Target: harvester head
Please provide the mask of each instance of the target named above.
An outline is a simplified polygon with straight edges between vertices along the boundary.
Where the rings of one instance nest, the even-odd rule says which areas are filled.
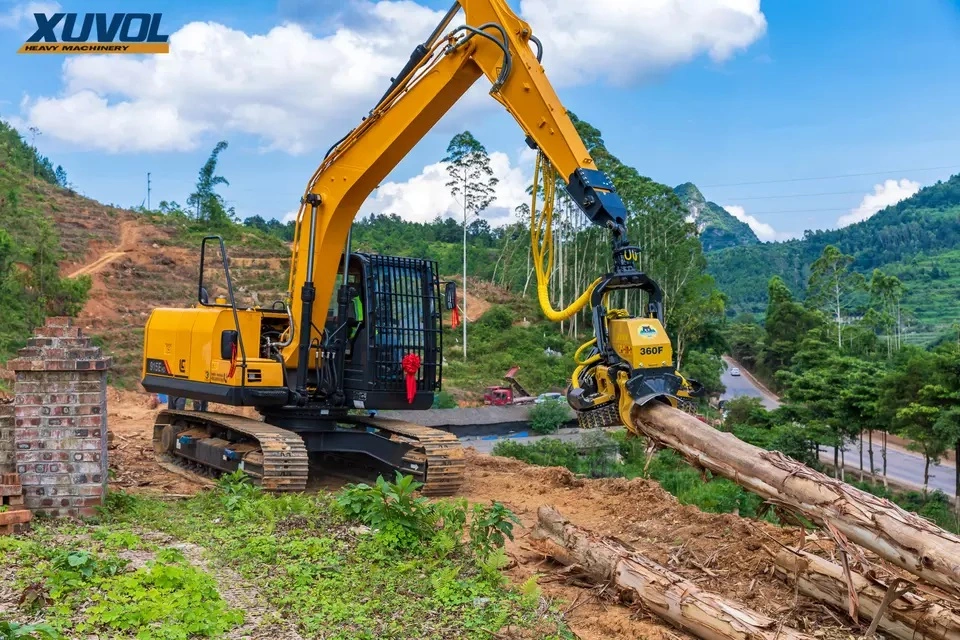
[[[567,393],[568,402],[577,413],[581,427],[595,427],[623,424],[632,429],[631,410],[651,402],[661,402],[677,407],[705,394],[702,384],[684,378],[675,368],[672,344],[663,326],[662,292],[658,284],[641,272],[628,270],[606,276],[593,292],[592,297],[595,340],[588,343],[589,349],[577,355],[577,367]],[[631,317],[623,310],[611,310],[606,305],[610,292],[637,289],[647,295],[647,314],[642,317]]]

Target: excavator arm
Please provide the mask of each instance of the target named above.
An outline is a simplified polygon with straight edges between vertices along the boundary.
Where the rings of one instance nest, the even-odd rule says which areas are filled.
[[[145,329],[142,385],[149,391],[170,395],[171,407],[159,414],[153,431],[156,453],[216,473],[243,470],[271,490],[300,491],[306,486],[311,453],[356,465],[358,456],[377,469],[416,475],[427,495],[451,495],[461,484],[465,470],[462,448],[454,435],[405,422],[349,413],[349,409],[428,409],[440,384],[439,276],[433,261],[350,252],[349,231],[362,202],[481,76],[491,84],[490,94],[512,115],[538,154],[545,193],[552,193],[558,171],[570,197],[594,223],[611,229],[613,270],[597,280],[569,309],[546,314],[553,319],[591,304],[595,338],[583,348],[567,399],[587,425],[596,426],[628,415],[633,404],[676,396],[682,381],[673,371],[670,343],[660,321],[659,288],[634,266],[639,251],[626,243],[626,208],[609,180],[596,166],[540,65],[541,48],[529,25],[514,15],[504,0],[458,0],[426,41],[418,46],[382,98],[357,127],[331,148],[310,181],[298,211],[287,300],[280,306],[241,308],[236,305],[223,238],[210,236],[201,245],[197,306],[153,310]],[[651,316],[637,319],[607,308],[609,294],[629,287],[649,293]],[[208,241],[218,244],[227,295],[210,300],[204,286],[204,257]],[[256,408],[264,421],[227,414],[181,410],[177,397]],[[553,198],[546,197],[540,214],[534,205],[531,238],[548,238]],[[549,305],[542,256],[551,254],[549,241],[538,251],[538,293],[545,310]],[[336,288],[337,313],[327,317]],[[343,284],[336,286],[342,264]]]
[[[482,76],[492,84],[490,93],[515,119],[531,144],[566,181],[567,192],[593,222],[612,229],[615,269],[628,268],[629,247],[625,235],[626,210],[611,181],[596,166],[540,64],[541,46],[527,23],[515,15],[504,0],[459,0],[449,11],[429,39],[415,49],[409,61],[378,104],[353,131],[331,148],[307,187],[297,219],[289,288],[294,333],[281,353],[287,369],[297,369],[297,387],[302,393],[306,382],[311,343],[320,338],[326,307],[313,302],[330,300],[351,224],[363,202],[387,175]],[[440,34],[463,18],[445,37]]]

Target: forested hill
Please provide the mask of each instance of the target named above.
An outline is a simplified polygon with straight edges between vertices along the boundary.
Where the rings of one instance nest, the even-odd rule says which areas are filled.
[[[960,201],[960,173],[945,181],[924,188],[911,197],[882,210],[867,220],[841,229],[825,231],[807,231],[802,239],[780,243],[768,243],[730,248],[708,254],[709,269],[721,290],[728,296],[728,312],[764,313],[767,302],[767,287],[771,276],[779,275],[796,295],[804,291],[809,275],[809,266],[822,252],[827,245],[833,245],[854,258],[852,268],[868,276],[876,268],[897,276],[904,282],[907,292],[904,302],[920,324],[939,325],[947,322],[944,298],[951,298],[955,306],[960,287]]]
[[[706,252],[732,247],[759,244],[758,238],[747,224],[736,218],[714,202],[708,202],[698,188],[690,182],[677,186],[674,191],[689,212],[689,219],[696,224],[701,242]]]

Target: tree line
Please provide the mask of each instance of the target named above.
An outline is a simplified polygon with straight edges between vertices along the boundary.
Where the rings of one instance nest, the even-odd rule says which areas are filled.
[[[59,264],[63,258],[57,233],[43,206],[43,190],[36,187],[35,181],[61,187],[67,187],[66,173],[60,166],[54,168],[51,162],[23,139],[15,129],[0,120],[0,236],[0,361],[6,361],[23,345],[35,326],[41,325],[47,315],[76,315],[83,308],[91,283],[88,276],[72,279],[60,277]]]
[[[843,477],[845,444],[859,443],[859,470],[886,476],[887,433],[902,436],[925,458],[924,493],[929,485],[931,466],[939,462],[950,450],[960,455],[960,339],[943,341],[928,350],[908,344],[902,339],[900,302],[906,289],[897,278],[875,269],[869,280],[852,270],[853,258],[830,244],[810,266],[805,298],[799,301],[781,278],[775,275],[768,284],[768,305],[762,326],[751,314],[740,315],[724,329],[731,355],[780,392],[786,402],[778,409],[768,413],[756,402],[745,399],[731,402],[732,422],[744,429],[740,436],[768,446],[772,437],[783,451],[813,466],[819,465],[820,447],[833,449],[834,470]],[[873,433],[881,434],[880,461],[874,457]]]
[[[894,263],[904,263],[897,269],[904,269],[916,258],[952,249],[960,245],[960,173],[948,179],[926,187],[913,196],[882,210],[867,220],[841,229],[806,231],[803,238],[791,241],[730,248],[709,254],[710,273],[714,275],[720,288],[728,297],[731,312],[762,313],[767,303],[767,283],[772,276],[778,275],[795,295],[803,294],[810,274],[810,267],[827,246],[833,246],[852,258],[851,269],[867,276],[877,267],[891,272]],[[923,276],[937,280],[951,277],[939,266],[935,272],[932,267]]]

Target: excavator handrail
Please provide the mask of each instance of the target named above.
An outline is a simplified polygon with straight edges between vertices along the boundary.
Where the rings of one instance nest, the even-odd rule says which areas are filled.
[[[204,266],[207,241],[216,240],[219,244],[221,259],[226,281],[226,285],[238,340],[238,345],[241,358],[240,366],[241,372],[241,386],[246,386],[246,378],[245,371],[248,363],[239,321],[239,316],[234,293],[225,244],[222,235],[208,235],[201,240],[201,251],[199,267],[198,302],[204,306],[226,306],[224,305],[211,305],[202,301]]]

